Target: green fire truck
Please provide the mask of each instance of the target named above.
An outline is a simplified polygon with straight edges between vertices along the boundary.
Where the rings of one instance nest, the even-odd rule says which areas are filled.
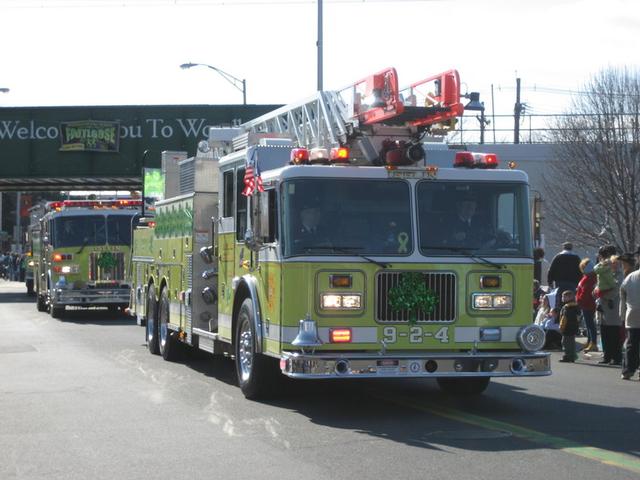
[[[128,306],[130,290],[129,273],[131,253],[132,231],[140,215],[141,201],[133,199],[116,199],[112,200],[65,200],[46,203],[44,214],[30,228],[33,267],[37,310],[48,311],[54,319],[61,317],[67,307],[107,307],[112,311],[124,310]]]
[[[282,374],[295,379],[394,378],[433,378],[447,391],[465,394],[482,393],[492,377],[528,377],[550,375],[549,355],[543,351],[544,331],[531,323],[532,243],[527,174],[513,169],[501,169],[496,155],[459,152],[448,167],[430,165],[421,141],[451,129],[461,112],[458,72],[449,71],[400,90],[393,68],[368,77],[341,91],[321,91],[311,99],[279,109],[233,129],[211,129],[208,144],[193,158],[180,162],[180,189],[156,204],[155,224],[134,231],[132,310],[145,325],[148,351],[173,361],[181,344],[234,357],[239,385],[246,398],[257,398],[270,390],[272,375]]]

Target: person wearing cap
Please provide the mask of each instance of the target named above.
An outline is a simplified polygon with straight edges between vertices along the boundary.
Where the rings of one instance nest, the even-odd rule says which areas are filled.
[[[581,310],[587,331],[587,339],[588,341],[582,352],[598,352],[597,335],[597,327],[595,321],[596,304],[592,293],[596,284],[596,276],[593,263],[589,258],[584,258],[580,263],[580,269],[583,275],[577,287],[576,294],[576,300]]]
[[[626,339],[624,344],[621,379],[629,380],[640,366],[640,271],[636,269],[636,262],[633,253],[625,253],[619,257],[625,277],[620,287],[620,317],[624,319],[626,331]]]
[[[477,200],[474,194],[468,193],[456,199],[456,212],[454,218],[447,218],[448,228],[449,234],[445,241],[447,245],[471,248],[476,247],[488,247],[492,237],[488,232],[486,223],[481,220],[476,214],[477,206]]]
[[[579,266],[581,260],[579,256],[572,251],[573,247],[572,242],[565,242],[562,246],[563,250],[554,257],[549,268],[547,278],[549,287],[554,286],[561,292],[568,290],[575,292],[578,284],[582,276]],[[556,300],[556,308],[560,309],[562,305],[560,294]]]
[[[321,223],[322,219],[322,211],[318,202],[306,201],[299,210],[299,223],[295,232],[294,241],[297,245],[303,248],[309,248],[324,246],[329,243],[327,238],[326,232],[323,228]]]

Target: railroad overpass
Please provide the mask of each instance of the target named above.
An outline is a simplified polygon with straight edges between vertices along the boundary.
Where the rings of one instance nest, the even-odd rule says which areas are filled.
[[[0,107],[0,236],[0,245],[7,241],[7,234],[13,232],[17,223],[26,224],[30,203],[37,192],[56,192],[70,190],[141,190],[142,168],[160,168],[161,151],[184,151],[191,155],[195,154],[198,142],[208,137],[208,127],[213,126],[226,126],[240,124],[279,107],[281,105],[181,105],[143,106]],[[7,191],[26,192],[22,195],[2,195]]]

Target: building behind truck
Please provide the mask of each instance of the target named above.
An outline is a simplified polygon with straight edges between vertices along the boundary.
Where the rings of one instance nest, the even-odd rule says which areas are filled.
[[[132,231],[138,220],[142,203],[140,200],[119,198],[110,200],[64,200],[47,203],[42,215],[35,218],[29,229],[34,276],[37,310],[48,311],[54,319],[61,317],[67,307],[107,307],[112,311],[124,310],[128,306],[130,291],[129,274],[131,254]]]
[[[283,374],[295,379],[388,378],[435,378],[444,390],[459,393],[481,393],[493,377],[530,377],[550,374],[549,355],[540,351],[544,342],[544,331],[531,323],[530,306],[533,274],[532,243],[527,176],[521,171],[500,169],[496,155],[459,152],[449,168],[430,165],[421,141],[450,131],[461,112],[458,72],[450,70],[399,90],[395,69],[386,69],[339,91],[322,91],[310,99],[281,108],[234,129],[210,129],[209,152],[179,163],[179,191],[156,204],[155,224],[134,231],[132,310],[145,324],[148,350],[169,360],[175,359],[179,343],[234,357],[239,386],[247,398],[256,398],[268,392],[273,375]],[[473,196],[486,234],[454,239],[448,232],[456,217],[456,202]],[[311,207],[319,220],[318,233],[304,234],[304,218]]]

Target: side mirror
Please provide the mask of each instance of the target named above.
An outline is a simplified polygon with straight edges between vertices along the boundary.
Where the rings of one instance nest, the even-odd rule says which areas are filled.
[[[263,192],[251,197],[249,210],[251,217],[251,228],[247,228],[244,238],[245,243],[248,249],[256,252],[261,249],[264,244],[264,239],[268,238],[269,224],[269,197],[267,192]]]
[[[213,246],[205,246],[207,247],[202,247],[199,251],[200,256],[205,263],[209,264],[213,263],[214,259],[213,250]]]

